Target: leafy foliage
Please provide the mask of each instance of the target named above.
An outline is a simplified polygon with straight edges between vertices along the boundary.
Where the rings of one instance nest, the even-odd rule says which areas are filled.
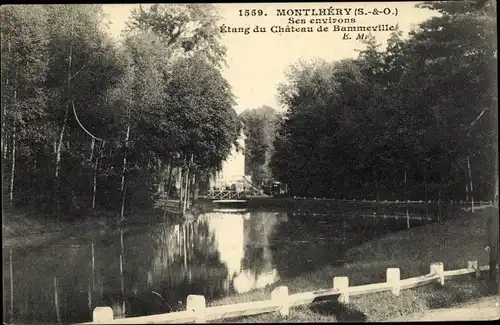
[[[496,49],[494,34],[495,19],[490,15],[489,2],[483,1],[424,2],[423,7],[440,11],[443,15],[426,20],[403,41],[400,31],[393,33],[388,40],[387,49],[381,50],[374,37],[366,40],[366,47],[356,59],[337,62],[300,62],[291,68],[287,82],[280,87],[279,96],[281,103],[288,108],[275,143],[276,150],[271,163],[274,175],[281,181],[286,182],[294,195],[333,197],[403,199],[405,169],[408,177],[408,197],[417,199],[427,197],[466,198],[464,189],[470,182],[467,162],[470,161],[474,195],[478,198],[492,198],[494,174],[495,127],[492,122],[496,113],[496,79],[491,72],[496,70]]]
[[[127,206],[145,207],[150,205],[159,183],[164,182],[165,166],[188,168],[199,173],[208,173],[218,168],[227,155],[239,131],[236,115],[232,108],[234,101],[230,88],[218,69],[225,55],[224,48],[218,43],[219,35],[215,28],[217,16],[211,5],[157,5],[134,11],[121,43],[114,42],[103,29],[103,14],[100,5],[93,5],[2,6],[2,146],[4,193],[12,194],[13,207],[31,207],[36,211],[53,210],[56,202],[65,211],[74,212],[95,207],[116,209],[125,201]]]
[[[246,110],[241,113],[239,117],[244,124],[246,129],[245,158],[245,166],[246,174],[251,174],[253,183],[257,185],[273,180],[269,166],[268,166],[272,152],[274,151],[273,144],[279,119],[275,110],[271,107],[265,105],[256,109]]]

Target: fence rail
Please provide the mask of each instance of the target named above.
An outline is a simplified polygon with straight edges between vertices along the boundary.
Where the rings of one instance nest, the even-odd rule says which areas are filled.
[[[294,212],[290,214],[293,216],[306,216],[310,217],[323,216],[329,216],[336,217],[334,216],[343,217],[350,217],[354,218],[359,217],[363,218],[396,219],[396,220],[400,219],[423,220],[430,221],[435,220],[431,217],[413,214],[404,215],[402,214],[390,214],[382,213],[384,214],[378,213],[369,214],[363,213],[316,213],[298,212]]]
[[[84,324],[154,324],[177,323],[203,323],[207,321],[261,314],[265,313],[278,312],[283,316],[288,316],[291,307],[310,304],[319,298],[330,297],[344,304],[349,302],[349,297],[371,293],[390,291],[398,297],[401,290],[422,286],[436,281],[443,285],[446,279],[456,276],[471,274],[479,275],[481,271],[489,270],[489,266],[478,266],[478,261],[469,261],[467,268],[445,271],[443,263],[439,262],[430,264],[430,273],[420,276],[400,280],[400,268],[388,268],[386,274],[386,282],[353,286],[349,286],[349,277],[334,277],[332,288],[288,295],[288,287],[281,286],[274,289],[269,300],[242,303],[210,307],[206,307],[206,302],[204,296],[196,295],[188,295],[185,311],[154,315],[113,319],[113,310],[109,307],[96,307],[93,312],[93,321]]]
[[[368,203],[391,204],[406,204],[406,201],[402,200],[395,200],[391,201],[389,200],[357,199],[359,200],[353,199],[325,198],[309,197],[300,197],[294,196],[293,199],[300,200],[314,200],[333,201],[355,203],[361,203],[359,202]],[[472,201],[460,200],[408,200],[408,204],[427,204],[429,203],[434,204],[439,203],[443,204],[460,205],[471,205]],[[478,201],[474,201],[474,205],[492,205],[494,201],[484,201],[480,200]]]

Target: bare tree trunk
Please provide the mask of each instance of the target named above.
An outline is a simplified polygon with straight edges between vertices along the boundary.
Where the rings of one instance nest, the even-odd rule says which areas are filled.
[[[130,121],[129,119],[128,123],[126,135],[125,140],[125,148],[122,173],[121,184],[121,185],[122,207],[120,215],[120,221],[124,221],[124,213],[125,193],[125,176],[127,165],[128,146],[129,142],[130,130]]]
[[[183,206],[183,205],[184,199],[183,201],[184,193],[184,178],[185,172],[186,172],[184,167],[181,167],[179,171],[179,210],[182,214]]]
[[[14,298],[13,271],[12,251],[12,247],[9,252],[9,256],[10,264],[9,262],[10,268],[10,314],[10,320],[11,324],[13,323],[14,313]]]
[[[474,205],[473,190],[473,186],[471,172],[470,162],[470,158],[468,155],[467,157],[468,172],[469,178],[470,198],[471,200],[471,212],[474,213]]]
[[[53,280],[54,284],[54,302],[56,314],[57,322],[59,324],[61,324],[61,320],[59,306],[58,291],[57,282],[57,278],[54,276]]]
[[[193,191],[192,192],[192,196],[193,202],[197,201],[198,200],[199,192],[199,187],[200,179],[201,177],[200,172],[196,172],[194,175],[192,187]]]
[[[120,270],[121,290],[121,294],[122,304],[121,309],[122,307],[122,314],[124,318],[126,313],[125,306],[124,285],[124,248],[123,233],[123,229],[121,229],[120,232],[120,242],[121,246],[120,261]]]
[[[187,266],[187,238],[187,233],[186,228],[187,224],[185,223],[184,222],[182,226],[183,238],[183,244],[182,242],[183,247],[184,263],[184,268],[187,275],[188,264]],[[186,193],[187,195],[187,192]]]
[[[4,115],[2,118],[2,138],[1,143],[2,149],[2,153],[4,161],[6,161],[9,148],[8,143],[9,138],[7,133],[6,130],[5,123],[5,113],[2,113],[2,115]]]
[[[87,291],[88,290],[87,294],[88,298],[88,305],[89,313],[92,317],[93,312],[92,307],[92,289],[90,284],[89,282]]]
[[[189,178],[189,165],[187,169],[186,169],[184,193],[184,200],[183,204],[182,215],[184,215],[186,211],[189,194],[188,190]]]
[[[94,166],[93,181],[92,200],[92,209],[95,209],[96,195],[97,175],[98,170],[98,166],[99,160],[102,160],[103,155],[104,151],[104,147],[105,143],[103,142],[101,142],[101,147],[99,151],[99,156],[96,156]]]
[[[91,152],[89,160],[89,163],[91,163],[93,159],[94,152],[95,146],[95,140],[96,139],[92,138],[91,147]]]
[[[189,176],[187,187],[187,196],[186,209],[188,210],[190,209],[192,205],[193,191],[193,173],[191,172]]]
[[[65,105],[65,111],[63,125],[60,132],[58,146],[57,144],[56,159],[55,173],[56,189],[56,212],[59,217],[60,211],[60,176],[59,174],[60,170],[61,154],[65,132],[68,120],[69,103],[71,96],[71,79],[72,57],[72,47],[70,42],[69,44],[68,64],[67,75],[67,101]],[[70,36],[72,35],[73,27],[72,25]]]
[[[16,125],[15,121],[12,121],[13,125],[12,126],[12,137],[11,160],[11,173],[10,177],[9,198],[9,203],[12,208],[14,203],[13,199],[15,174],[16,156]],[[18,106],[17,105],[17,71],[16,74],[14,81],[13,102],[14,107]]]
[[[160,181],[158,182],[157,193],[160,193],[165,191],[164,185],[164,174],[162,168],[162,162],[160,158],[158,161],[158,169],[160,177]],[[167,171],[169,166],[167,164]]]
[[[4,140],[5,140],[5,146],[3,148],[3,159],[6,160],[7,160],[7,156],[9,148],[8,147],[8,135],[6,134],[7,132],[2,131]],[[2,123],[4,123],[3,120]]]
[[[471,192],[469,180],[469,174],[466,168],[460,163],[458,165],[461,167],[463,172],[464,172],[465,180],[466,201],[466,204],[468,204],[470,198],[472,197]]]
[[[13,207],[13,203],[14,195],[13,197],[14,189],[15,170],[16,160],[16,127],[14,124],[13,128],[12,139],[11,168],[10,182],[9,197],[9,202],[11,207]]]
[[[98,162],[98,160],[100,159],[96,158],[94,169],[93,178],[92,195],[92,209],[95,209],[96,193],[96,186]]]
[[[59,140],[57,144],[56,155],[56,166],[55,175],[56,181],[58,180],[60,169],[61,154],[62,150],[64,137],[67,125],[68,116],[68,112],[66,109],[63,123],[59,136]]]
[[[186,192],[185,209],[185,213],[190,208],[191,190],[191,186],[190,188],[192,174],[190,170],[189,169],[189,174],[186,180]]]
[[[121,211],[120,216],[120,221],[124,221],[124,212],[125,204],[126,192],[127,186],[126,184],[123,190],[122,197]]]
[[[92,271],[91,269],[92,275],[92,291],[95,290],[95,251],[94,244],[94,240],[92,237],[91,250],[91,263]]]
[[[60,167],[61,157],[62,147],[65,131],[67,125],[68,115],[68,110],[66,109],[65,115],[62,128],[61,129],[59,136],[59,140],[57,144],[56,153],[55,179],[56,185],[56,208],[57,214],[59,214],[60,206]]]
[[[186,196],[187,194],[186,201],[186,209],[190,209],[191,208],[192,196],[192,183],[194,174],[191,170],[191,169],[193,166],[193,162],[194,156],[192,155],[191,154],[188,166],[188,176],[186,190]]]
[[[172,176],[173,168],[172,163],[171,165],[172,161],[171,159],[168,169],[169,168],[167,184],[165,199],[164,210],[164,220],[165,220],[167,213],[168,202],[170,193]]]
[[[170,195],[172,179],[172,175],[174,167],[171,164],[169,167],[169,172],[167,182],[166,196],[166,200],[168,200]]]
[[[4,101],[2,107],[1,129],[2,137],[2,142],[3,158],[7,160],[7,154],[8,146],[7,142],[6,121],[6,116],[7,106],[6,101]],[[11,51],[11,41],[9,40],[7,44],[7,48],[9,55]],[[8,90],[9,84],[9,80],[7,77],[5,82],[6,86],[6,90]],[[2,34],[2,38],[3,40],[3,36]]]

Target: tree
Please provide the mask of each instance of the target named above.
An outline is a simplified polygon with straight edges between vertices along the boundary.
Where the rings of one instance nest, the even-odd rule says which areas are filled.
[[[1,27],[2,40],[1,44],[2,52],[2,156],[4,166],[10,166],[4,169],[9,171],[8,175],[3,175],[4,184],[8,184],[8,189],[3,193],[9,193],[8,201],[12,207],[16,202],[24,198],[21,190],[16,193],[15,184],[27,179],[32,180],[35,172],[37,162],[32,160],[35,154],[43,144],[47,127],[44,119],[47,115],[45,108],[47,94],[44,91],[48,63],[47,52],[48,35],[44,27],[48,18],[43,11],[39,13],[33,6],[2,6],[1,13],[2,29]],[[27,165],[28,170],[16,178],[16,171],[20,171],[19,166]],[[28,180],[28,186],[33,186],[32,182]]]
[[[425,21],[412,31],[408,40],[403,40],[399,31],[391,34],[386,50],[381,49],[374,38],[369,38],[357,59],[329,63],[323,62],[299,63],[290,70],[287,82],[280,87],[279,96],[281,103],[288,109],[277,136],[272,162],[273,172],[278,179],[290,182],[291,191],[301,195],[317,196],[393,198],[403,187],[403,174],[408,173],[409,197],[445,196],[455,199],[461,196],[466,183],[469,200],[476,197],[490,198],[494,185],[492,181],[495,168],[491,158],[495,148],[496,127],[487,123],[493,118],[496,99],[496,81],[488,71],[495,71],[496,48],[493,41],[494,22],[484,2],[478,2],[468,9],[454,2],[427,3],[423,6],[437,8],[444,14]]]
[[[141,129],[146,130],[145,135],[149,140],[156,139],[160,141],[148,141],[148,146],[162,159],[167,161],[167,167],[171,171],[174,166],[180,168],[181,182],[181,211],[188,207],[188,189],[193,187],[194,178],[199,178],[201,173],[210,174],[213,170],[217,169],[228,154],[239,129],[233,107],[234,101],[228,85],[217,69],[223,61],[225,50],[219,43],[219,35],[216,27],[217,17],[214,7],[209,5],[153,5],[147,9],[140,8],[133,11],[127,30],[128,35],[146,33],[156,38],[156,43],[167,60],[160,61],[158,71],[163,77],[164,85],[161,89],[165,96],[161,109],[148,111],[141,120]]]
[[[223,63],[226,52],[226,48],[219,43],[220,37],[219,29],[217,23],[219,18],[217,12],[216,7],[210,4],[170,4],[167,5],[155,4],[146,9],[141,6],[137,9],[132,10],[131,19],[127,24],[127,32],[142,31],[150,31],[157,35],[165,46],[171,49],[174,57],[182,56],[186,53],[202,54],[209,59],[212,64],[219,66]]]
[[[273,149],[273,144],[276,130],[277,112],[271,107],[267,106],[263,106],[256,109],[246,110],[240,114],[240,120],[244,123],[246,128],[245,159],[245,167],[246,173],[252,173],[252,182],[259,186],[272,180],[271,173],[268,166]]]
[[[180,166],[183,170],[183,179],[189,184],[188,179],[201,171],[207,175],[216,170],[221,168],[222,163],[229,154],[232,144],[236,141],[240,128],[236,114],[233,109],[234,101],[229,85],[220,72],[201,56],[197,55],[193,57],[179,61],[173,70],[177,71],[168,82],[166,91],[167,101],[165,105],[166,109],[162,112],[163,116],[159,120],[170,121],[179,127],[175,133],[167,133],[172,130],[163,130],[169,138],[175,137],[176,150],[181,156],[181,162]],[[186,188],[192,187],[186,184]],[[187,194],[187,190],[183,192]]]

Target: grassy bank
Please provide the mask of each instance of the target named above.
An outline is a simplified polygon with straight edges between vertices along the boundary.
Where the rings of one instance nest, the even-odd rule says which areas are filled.
[[[390,234],[352,249],[348,253],[348,262],[342,267],[325,267],[319,270],[293,278],[283,279],[265,289],[229,297],[208,303],[214,305],[269,299],[271,290],[280,285],[288,285],[290,293],[304,292],[331,287],[333,276],[348,276],[350,285],[358,285],[385,281],[385,272],[388,267],[399,267],[403,278],[429,273],[429,265],[433,262],[443,262],[446,270],[466,267],[468,260],[479,260],[481,265],[487,264],[488,255],[483,249],[486,218],[495,211],[491,208],[478,211],[474,215],[462,212],[456,219]],[[452,306],[488,294],[488,282],[483,279],[472,279],[469,275],[458,279],[446,281],[445,286],[441,287],[437,283],[413,289],[403,290],[398,298],[389,292],[369,294],[350,298],[350,302],[346,307],[332,301],[319,302],[310,305],[292,308],[289,319],[282,319],[275,313],[236,319],[232,321],[251,322],[313,321],[317,322],[346,321],[378,321],[398,316],[411,314],[437,308]]]

